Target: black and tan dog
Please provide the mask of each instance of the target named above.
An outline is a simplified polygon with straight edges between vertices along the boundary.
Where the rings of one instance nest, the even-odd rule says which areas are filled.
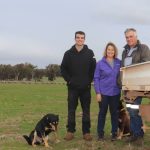
[[[122,139],[123,136],[129,136],[130,134],[130,118],[124,106],[123,105],[122,100],[120,100],[119,106],[119,110],[118,114],[119,112],[118,123],[119,130],[118,135],[118,139]]]
[[[48,141],[48,137],[49,133],[54,132],[56,133],[55,135],[56,137],[57,136],[57,132],[56,134],[57,130],[57,128],[59,120],[59,116],[54,114],[48,114],[44,116],[37,124],[34,130],[32,131],[31,132],[29,136],[25,135],[23,137],[25,138],[29,145],[35,146],[43,143],[46,146],[44,147],[49,147]],[[56,138],[56,140],[58,140],[57,137]]]

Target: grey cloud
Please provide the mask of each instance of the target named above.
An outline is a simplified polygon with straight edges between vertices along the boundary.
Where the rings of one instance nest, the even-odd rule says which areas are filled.
[[[106,0],[106,3],[96,7],[96,10],[93,10],[94,13],[93,14],[94,21],[99,22],[105,23],[120,24],[122,25],[127,24],[125,25],[132,24],[138,24],[143,25],[148,24],[146,25],[150,24],[150,8],[149,10],[150,1],[144,0],[143,1],[137,0],[127,0],[123,2],[120,2],[120,0],[110,1],[109,1],[107,6],[107,2],[109,0]]]

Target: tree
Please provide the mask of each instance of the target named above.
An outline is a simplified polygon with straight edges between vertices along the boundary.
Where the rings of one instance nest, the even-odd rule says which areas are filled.
[[[34,69],[33,73],[33,77],[35,81],[40,81],[45,74],[45,69]]]
[[[20,64],[18,64],[14,66],[15,74],[15,79],[18,80],[23,80],[23,79],[25,76],[24,64],[22,63]]]
[[[29,63],[25,63],[24,66],[24,68],[26,80],[31,81],[29,80],[33,79],[34,71],[35,68],[37,68],[37,66],[35,66]]]
[[[11,79],[11,80],[15,79],[15,75],[14,68],[10,65],[2,65],[1,63],[0,68],[0,80],[7,80]]]
[[[52,81],[55,80],[56,76],[60,75],[60,66],[56,64],[49,64],[46,68],[46,69],[48,80]]]
[[[7,65],[0,64],[0,80],[21,80],[25,79],[29,81],[33,79],[36,81],[38,80],[38,81],[42,79],[43,76],[47,76],[48,78],[48,80],[53,81],[57,76],[61,76],[60,70],[60,66],[56,64],[50,64],[45,68],[47,69],[38,69],[37,66],[35,66],[30,63],[19,63],[21,64],[17,64],[13,66],[9,65],[11,64]]]

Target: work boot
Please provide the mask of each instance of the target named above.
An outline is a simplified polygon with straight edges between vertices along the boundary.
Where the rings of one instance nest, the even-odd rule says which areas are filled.
[[[128,142],[132,142],[130,143],[137,141],[143,140],[143,136],[131,136],[127,141]]]
[[[92,135],[91,137],[90,133],[86,133],[83,135],[83,139],[87,141],[91,141],[92,139]]]
[[[63,138],[67,141],[69,141],[73,139],[74,138],[74,134],[71,132],[67,132],[66,136]]]
[[[97,140],[103,142],[104,140],[104,134],[101,134],[99,135]]]
[[[117,139],[117,134],[115,133],[113,133],[111,139],[111,141],[116,141]]]

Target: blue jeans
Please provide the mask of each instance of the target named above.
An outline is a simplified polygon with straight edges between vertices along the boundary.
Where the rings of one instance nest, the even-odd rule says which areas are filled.
[[[117,133],[118,125],[118,110],[120,97],[120,93],[119,95],[111,96],[102,95],[102,100],[103,101],[99,102],[99,111],[98,120],[97,131],[99,136],[103,136],[104,134],[104,129],[106,116],[108,108],[109,105],[109,108],[111,116],[111,122],[112,128],[111,132],[112,134],[116,134]]]
[[[141,116],[139,114],[139,108],[130,108],[133,106],[137,105],[138,107],[141,103],[142,99],[142,97],[137,97],[135,101],[131,105],[131,107],[129,107],[127,107],[128,113],[129,111],[130,119],[130,130],[133,135],[133,136],[137,137],[139,136],[143,136],[144,134],[142,127],[143,123],[142,122]]]

